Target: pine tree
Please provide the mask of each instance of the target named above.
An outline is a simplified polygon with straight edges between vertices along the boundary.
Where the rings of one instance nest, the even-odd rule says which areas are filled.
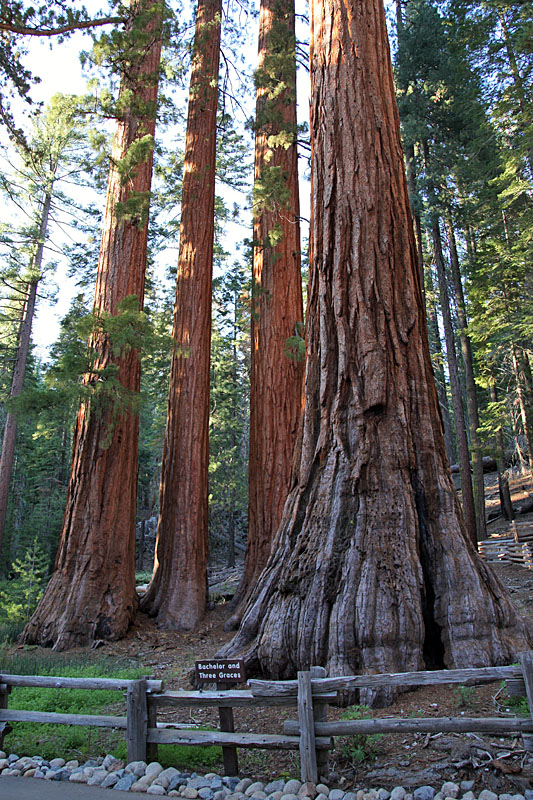
[[[22,0],[3,0],[0,7],[0,74],[3,78],[3,90],[0,99],[0,120],[6,127],[13,139],[22,147],[28,147],[24,131],[18,124],[11,110],[10,99],[14,95],[23,99],[28,105],[32,105],[31,84],[41,81],[40,77],[35,77],[24,63],[25,50],[22,42],[28,37],[55,37],[61,42],[73,32],[77,30],[92,30],[101,26],[114,25],[126,21],[126,17],[118,15],[106,16],[98,14],[94,17],[90,16],[85,6],[72,0],[49,0],[45,5],[28,5]]]
[[[213,285],[214,314],[213,327],[211,372],[210,456],[209,479],[210,503],[210,551],[224,556],[228,566],[235,566],[237,542],[245,540],[248,498],[249,393],[250,317],[249,279],[241,265],[235,262],[223,275],[215,279]]]
[[[19,163],[15,168],[15,176],[5,177],[4,188],[8,199],[29,216],[29,224],[21,229],[6,228],[3,244],[8,247],[7,258],[8,264],[4,269],[3,281],[10,291],[21,299],[16,340],[16,351],[13,360],[7,412],[4,425],[0,463],[0,552],[1,554],[17,431],[17,417],[12,407],[23,390],[30,347],[32,328],[36,307],[38,289],[46,272],[45,249],[49,226],[58,197],[60,183],[67,175],[71,181],[76,170],[75,163],[79,158],[78,148],[83,135],[79,122],[76,118],[75,98],[56,95],[42,116],[36,118],[30,139],[26,147],[16,146]]]

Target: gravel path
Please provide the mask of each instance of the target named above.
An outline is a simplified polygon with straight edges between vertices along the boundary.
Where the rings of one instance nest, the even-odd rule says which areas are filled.
[[[384,788],[372,789],[361,788],[347,791],[322,784],[303,783],[298,780],[275,780],[265,783],[247,778],[226,777],[211,773],[202,776],[195,773],[184,773],[172,767],[165,769],[157,762],[136,761],[126,765],[111,755],[82,763],[56,758],[49,762],[39,757],[20,757],[15,754],[7,755],[0,751],[0,800],[13,800],[19,798],[26,800],[52,800],[63,797],[67,800],[104,800],[105,789],[181,798],[188,800],[533,800],[533,790],[527,789],[524,794],[503,793],[499,795],[486,789],[475,794],[473,781],[463,781],[459,784],[448,781],[439,786],[420,786],[411,791],[399,785],[390,790]]]

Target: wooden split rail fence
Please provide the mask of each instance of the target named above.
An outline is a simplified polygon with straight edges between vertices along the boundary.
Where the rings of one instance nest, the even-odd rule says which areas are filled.
[[[500,680],[506,680],[508,694],[512,696],[526,695],[533,714],[533,652],[520,654],[520,665],[471,669],[334,677],[328,678],[319,666],[298,673],[297,680],[287,681],[249,680],[247,690],[162,692],[162,682],[147,679],[131,680],[96,679],[0,675],[0,725],[20,721],[82,725],[122,729],[126,734],[128,762],[156,757],[155,747],[159,744],[222,746],[226,771],[238,772],[235,748],[288,749],[299,751],[302,781],[317,782],[320,776],[328,776],[328,750],[333,747],[333,737],[363,734],[396,733],[482,732],[500,734],[521,733],[527,749],[533,750],[533,718],[469,718],[465,717],[391,718],[327,721],[327,706],[356,690],[374,690],[432,685],[456,685],[473,686]],[[8,709],[9,691],[16,686],[97,689],[117,689],[126,691],[126,717],[64,714]],[[239,707],[261,707],[266,706],[296,706],[298,719],[285,721],[282,734],[267,734],[251,732],[234,732],[231,709]],[[194,730],[184,726],[157,723],[157,709],[178,709],[207,706],[222,708],[221,724],[226,730]]]
[[[478,549],[481,556],[490,563],[516,564],[533,570],[533,536],[530,523],[522,523],[514,521],[510,525],[510,531],[506,536],[494,535],[478,543]]]

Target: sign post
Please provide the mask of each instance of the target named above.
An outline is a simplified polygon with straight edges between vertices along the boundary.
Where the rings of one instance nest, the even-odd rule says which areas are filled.
[[[210,659],[196,662],[196,683],[202,685],[216,683],[216,689],[221,691],[225,688],[244,682],[245,678],[244,665],[242,661],[238,659],[233,660],[221,659]],[[225,775],[230,776],[238,776],[238,761],[237,750],[234,745],[222,746]],[[234,725],[233,708],[229,706],[219,706],[220,731],[234,732]]]

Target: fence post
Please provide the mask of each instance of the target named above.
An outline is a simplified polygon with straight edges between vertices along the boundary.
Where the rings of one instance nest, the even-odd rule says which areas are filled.
[[[318,779],[322,778],[327,782],[329,774],[329,750],[316,750],[316,756]],[[315,722],[327,722],[327,713],[328,703],[320,701],[320,699],[315,697],[313,700],[313,714]],[[310,675],[311,679],[318,678],[322,678],[326,677],[326,668],[318,666],[313,666],[310,670]]]
[[[149,693],[147,699],[147,728],[157,728],[157,702]],[[158,747],[157,743],[147,743],[146,748],[146,761],[157,761],[158,757]]]
[[[127,758],[128,762],[137,761],[145,761],[147,753],[147,738],[148,718],[146,688],[146,679],[139,679],[130,681],[127,690],[127,729],[126,733],[127,747]]]
[[[302,782],[318,783],[318,777],[314,723],[311,678],[311,671],[298,671],[298,695],[297,702],[300,731],[300,738],[299,747],[300,755],[301,777]]]
[[[226,776],[233,777],[238,775],[238,758],[236,746],[227,745],[222,747],[224,770]],[[220,726],[220,730],[226,732],[234,732],[234,723],[233,708],[230,706],[218,706]],[[221,684],[217,683],[216,688],[222,691],[227,688],[226,684]]]
[[[519,657],[525,684],[527,697],[529,706],[530,715],[533,721],[533,650],[519,654]],[[533,752],[533,735],[529,734],[523,734],[524,749],[527,751]]]
[[[0,708],[4,709],[8,709],[8,701],[9,695],[12,687],[0,682]],[[3,747],[3,742],[4,736],[9,734],[12,730],[12,726],[7,722],[0,722],[0,749],[4,748]],[[1,676],[0,679],[1,682]]]

